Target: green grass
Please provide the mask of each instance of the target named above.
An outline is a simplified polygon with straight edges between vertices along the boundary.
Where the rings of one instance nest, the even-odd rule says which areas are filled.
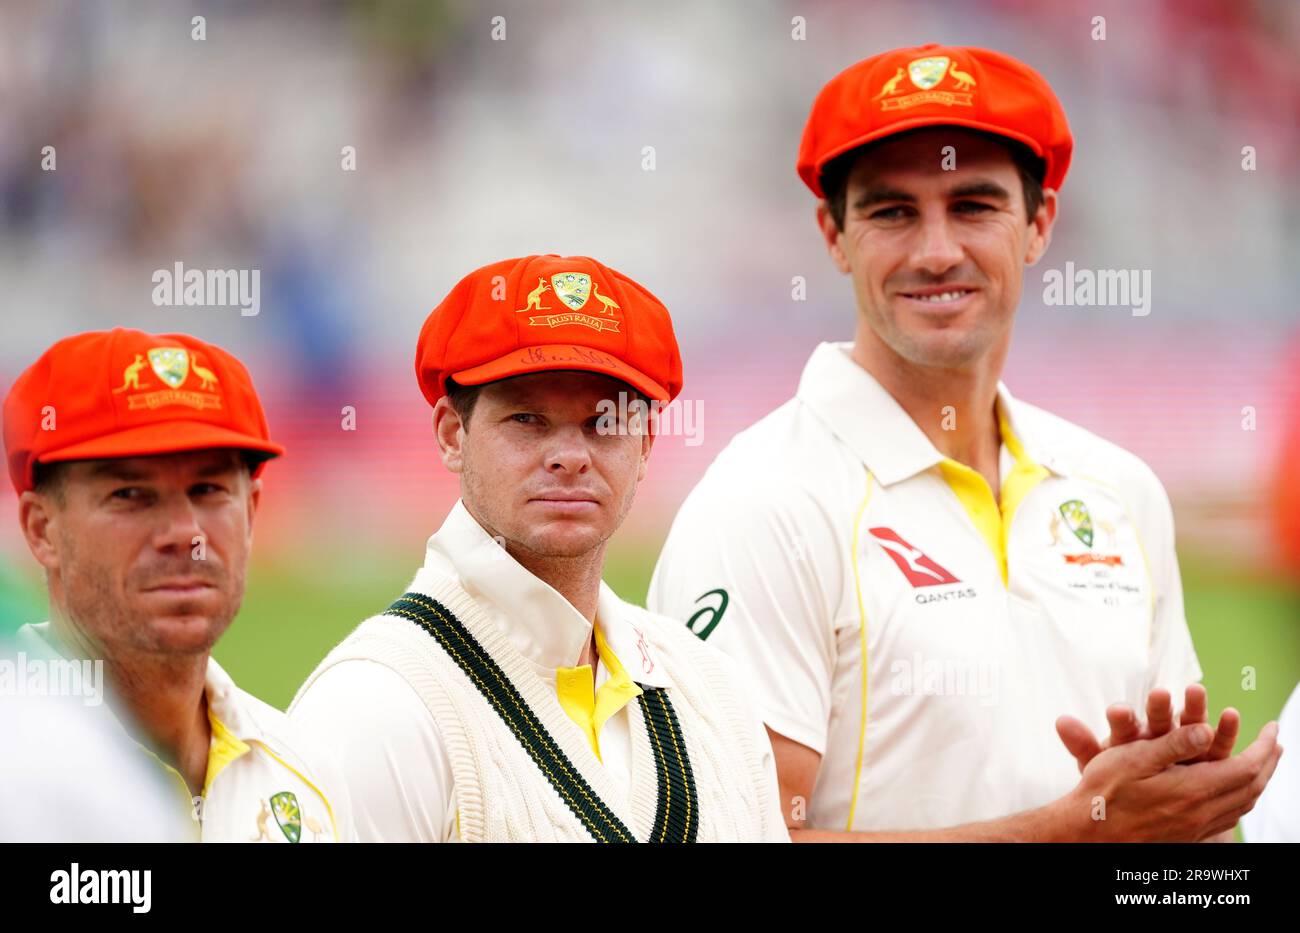
[[[382,610],[406,588],[423,554],[357,560],[319,555],[304,565],[254,562],[242,611],[215,651],[216,657],[244,689],[283,709],[318,661],[361,620]],[[1300,677],[1300,592],[1282,581],[1247,577],[1208,562],[1187,559],[1183,571],[1187,615],[1214,712],[1232,704],[1243,714],[1243,747],[1269,719],[1275,718]],[[607,564],[606,580],[622,597],[643,604],[658,546],[615,547]],[[20,574],[0,566],[0,609],[7,620],[36,620],[46,615],[38,578],[25,567]],[[1253,690],[1243,670],[1254,668]]]
[[[1213,712],[1232,705],[1242,713],[1242,737],[1238,750],[1254,738],[1265,723],[1276,718],[1300,678],[1300,592],[1283,581],[1253,578],[1215,571],[1193,560],[1183,567],[1186,612]],[[1247,675],[1253,670],[1253,684]]]
[[[274,706],[285,708],[300,685],[329,650],[366,617],[383,611],[407,586],[423,558],[421,553],[373,563],[363,570],[340,571],[348,564],[339,560],[321,560],[306,568],[291,566],[265,567],[251,574],[242,612],[213,653],[240,686]],[[643,605],[657,548],[635,552],[620,550],[608,556],[605,581],[622,597]],[[322,575],[315,568],[330,567],[330,573]]]

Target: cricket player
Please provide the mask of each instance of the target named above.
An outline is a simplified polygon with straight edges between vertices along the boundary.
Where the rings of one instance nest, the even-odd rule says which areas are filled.
[[[1184,618],[1170,504],[1159,481],[1137,457],[1013,396],[1000,381],[1024,276],[1048,246],[1073,143],[1061,105],[1041,75],[1006,55],[981,49],[928,46],[889,51],[853,65],[824,86],[813,106],[798,154],[798,174],[818,198],[817,221],[833,262],[850,279],[857,312],[853,341],[819,345],[804,369],[795,398],[735,437],[712,464],[674,521],[651,585],[650,610],[686,620],[694,633],[730,653],[754,681],[773,740],[786,818],[797,840],[1202,839],[1227,832],[1251,806],[1278,760],[1274,723],[1241,756],[1227,760],[1240,720],[1229,710],[1217,731],[1208,726],[1199,667]],[[1175,726],[1173,698],[1188,706]],[[1093,736],[1110,723],[1105,747]]]
[[[346,789],[328,754],[281,712],[239,689],[211,656],[212,647],[231,623],[241,602],[265,462],[284,451],[269,439],[266,420],[247,370],[228,352],[183,334],[154,335],[122,328],[59,340],[19,377],[4,402],[4,445],[11,478],[18,493],[18,518],[30,551],[46,573],[51,619],[19,629],[16,638],[27,657],[100,660],[116,716],[110,722],[138,743],[138,753],[168,775],[179,805],[192,815],[195,838],[203,841],[336,842],[352,837]]]
[[[583,841],[616,842],[789,841],[778,805],[774,763],[765,730],[728,659],[680,625],[622,601],[601,579],[606,546],[629,510],[654,440],[650,400],[666,405],[682,388],[681,362],[668,311],[635,281],[589,258],[549,255],[499,261],[467,275],[426,320],[415,351],[417,380],[433,411],[433,429],[443,465],[460,477],[461,498],[428,543],[424,564],[404,595],[345,639],[307,680],[289,710],[292,719],[329,730],[349,782],[361,841]]]

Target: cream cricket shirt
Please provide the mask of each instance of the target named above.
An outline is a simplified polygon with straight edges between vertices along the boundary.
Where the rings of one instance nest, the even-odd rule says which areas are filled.
[[[850,344],[821,344],[807,363],[795,398],[731,440],[689,496],[673,524],[651,584],[649,608],[685,621],[696,634],[730,653],[751,676],[770,728],[823,754],[808,814],[810,828],[870,831],[936,829],[1010,814],[1045,804],[1077,784],[1077,766],[1055,734],[1054,720],[1063,713],[1077,716],[1104,738],[1106,706],[1122,700],[1141,708],[1149,689],[1163,685],[1177,696],[1201,674],[1185,622],[1171,510],[1161,483],[1140,459],[1088,432],[1014,398],[1000,385],[1001,501],[977,472],[943,457],[893,398],[849,356]]]
[[[631,719],[642,685],[672,688],[682,716],[690,696],[665,675],[672,658],[662,656],[638,628],[656,622],[643,611],[624,603],[602,581],[594,629],[599,654],[595,666],[572,666],[593,634],[593,625],[558,592],[514,560],[458,501],[437,533],[429,539],[425,563],[409,589],[427,594],[450,582],[486,613],[491,627],[505,634],[533,678],[556,697],[568,721],[549,724],[589,746],[599,782],[609,786],[616,809],[636,797],[644,784],[633,786],[637,771]],[[460,802],[449,741],[414,683],[380,657],[361,654],[335,660],[370,622],[346,639],[306,683],[290,707],[291,718],[331,734],[348,779],[360,841],[460,841]],[[757,707],[749,702],[742,709],[749,747],[756,749],[762,785],[759,797],[768,801],[770,813],[743,815],[737,819],[774,841],[789,841],[777,804],[775,763]],[[476,804],[511,785],[546,784],[541,772],[531,762],[515,773],[505,761],[475,762],[479,772],[470,791]],[[744,684],[730,660],[710,649],[709,655],[726,666],[731,687]],[[496,715],[486,701],[475,700],[485,718],[496,724]],[[707,778],[703,761],[696,761],[696,782]],[[752,780],[736,762],[736,782]],[[677,641],[675,622],[660,620]],[[429,640],[422,634],[414,635],[418,646]]]
[[[333,759],[303,728],[290,723],[286,715],[237,687],[215,659],[208,658],[205,687],[211,738],[202,798],[194,801],[181,774],[140,744],[140,751],[168,775],[179,807],[187,811],[194,820],[195,840],[206,842],[253,842],[296,843],[354,841],[347,788]],[[41,651],[48,657],[60,653],[48,622],[21,627],[16,638],[19,646]]]

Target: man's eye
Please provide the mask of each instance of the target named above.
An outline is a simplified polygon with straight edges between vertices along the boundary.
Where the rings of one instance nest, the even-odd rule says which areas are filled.
[[[218,484],[210,483],[200,483],[191,488],[191,495],[205,495],[223,492],[224,488]]]
[[[530,413],[515,413],[510,416],[511,420],[520,423],[531,423],[536,420],[536,416]]]
[[[144,490],[138,487],[125,487],[113,490],[110,494],[110,498],[126,501],[137,501],[143,497]]]
[[[964,213],[977,213],[994,210],[993,206],[982,202],[962,201],[954,205],[954,208]]]
[[[875,212],[871,215],[871,219],[876,220],[892,220],[901,218],[903,215],[904,208],[900,206],[894,206],[896,207],[884,208]]]

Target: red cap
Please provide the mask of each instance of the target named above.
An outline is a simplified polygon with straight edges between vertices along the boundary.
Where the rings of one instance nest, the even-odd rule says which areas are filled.
[[[184,334],[157,335],[120,328],[109,331],[83,333],[57,342],[17,379],[4,402],[4,442],[11,480],[19,493],[33,488],[35,463],[145,456],[212,448],[237,448],[265,454],[269,458],[282,454],[284,449],[269,440],[266,420],[247,371],[240,362],[224,350]]]
[[[638,283],[588,257],[564,257],[552,254],[505,260],[482,267],[462,279],[425,321],[416,347],[416,375],[424,395],[432,406],[445,394],[448,377],[463,385],[478,385],[518,375],[551,370],[579,370],[602,373],[624,381],[649,398],[668,403],[682,390],[682,363],[668,311],[658,299]]]
[[[892,50],[854,64],[831,80],[818,94],[804,130],[797,163],[798,174],[817,197],[825,197],[819,179],[828,161],[853,149],[897,133],[929,126],[956,126],[985,131],[1023,143],[1046,163],[1044,187],[1060,190],[1070,162],[1073,142],[1063,108],[1044,78],[1028,66],[1002,53],[975,47],[948,47],[931,44],[918,47]]]

